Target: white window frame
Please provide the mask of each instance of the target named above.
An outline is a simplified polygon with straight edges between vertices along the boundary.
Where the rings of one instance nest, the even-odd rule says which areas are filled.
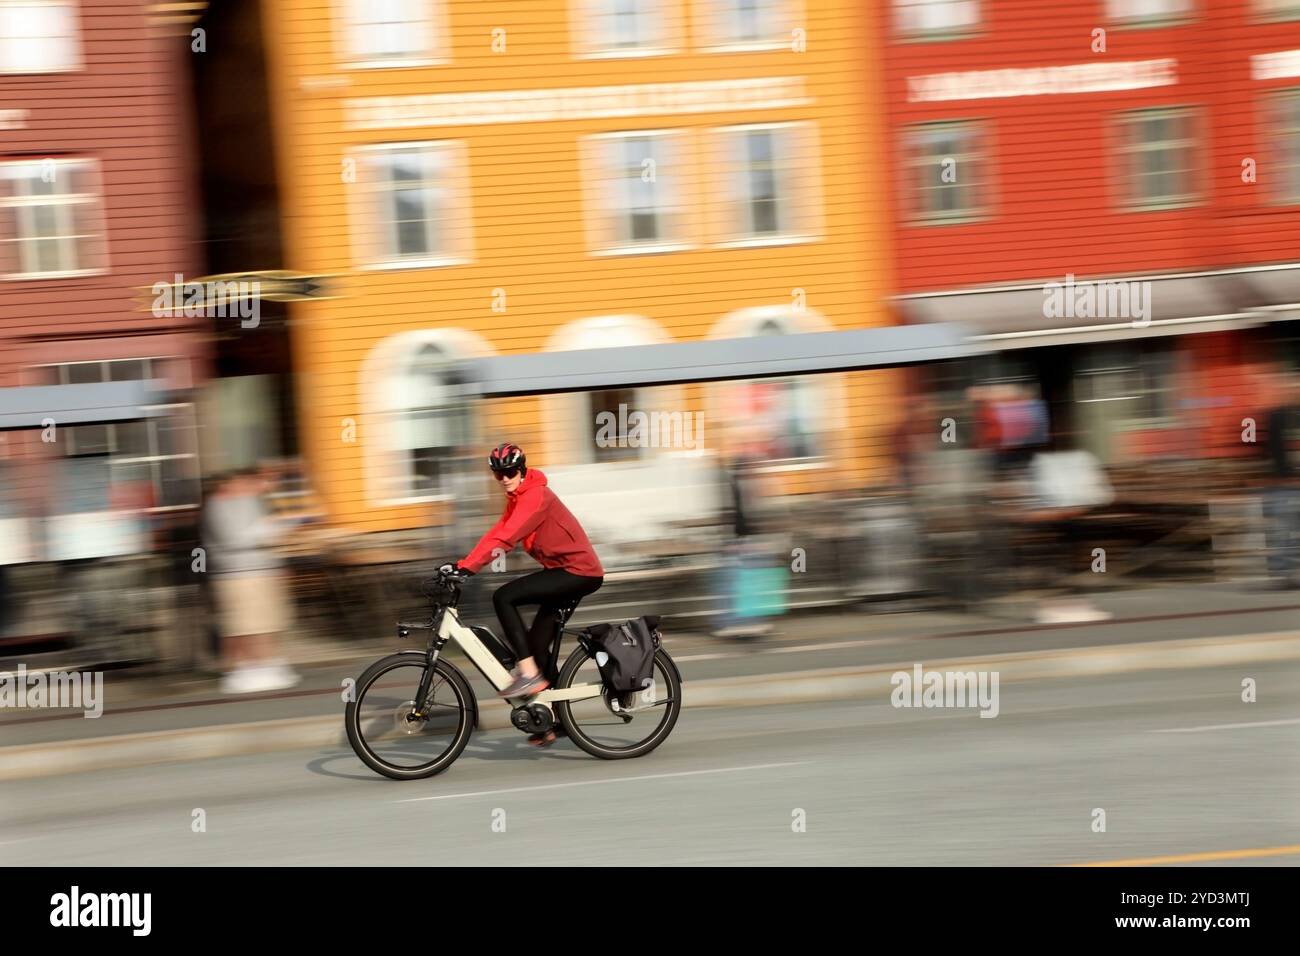
[[[1300,0],[1252,0],[1252,7],[1255,20],[1268,22],[1282,22],[1300,19]]]
[[[455,140],[424,141],[369,144],[356,150],[360,160],[357,171],[362,188],[354,192],[355,200],[352,211],[354,254],[360,268],[367,270],[393,270],[431,268],[466,264],[473,261],[474,243],[466,143]],[[428,255],[406,257],[394,256],[393,228],[396,222],[388,216],[391,209],[386,195],[391,191],[389,183],[379,183],[375,177],[377,157],[400,151],[417,151],[439,154],[446,162],[447,180],[438,187],[445,190],[450,213],[443,222],[453,236],[442,249]],[[433,220],[426,219],[426,230],[431,229]]]
[[[1279,185],[1273,194],[1273,202],[1278,205],[1292,206],[1300,204],[1300,86],[1272,91],[1269,97],[1269,108],[1272,130],[1272,148],[1276,165],[1286,171],[1286,175],[1275,177]],[[1295,147],[1289,151],[1285,148],[1290,143]],[[1289,185],[1292,192],[1281,191]],[[1289,119],[1293,125],[1284,126]]]
[[[148,466],[156,504],[148,510],[152,513],[190,509],[199,504],[201,472],[199,465],[198,436],[195,432],[188,443],[190,451],[168,454],[163,452],[160,433],[161,418],[156,416],[124,422],[89,423],[65,426],[66,437],[60,442],[65,457],[101,457],[107,459],[110,477],[121,466],[142,464]],[[117,363],[148,362],[148,373],[145,378],[119,381],[148,381],[165,378],[160,366],[176,357],[152,354],[43,364],[32,367],[53,372],[61,385],[66,384],[73,366],[100,365],[98,383],[112,382],[110,366]],[[195,489],[195,500],[177,505],[161,504],[164,500],[163,476],[161,466],[155,476],[153,463],[192,460],[191,470]],[[118,450],[121,444],[117,430],[124,424],[144,424],[149,446],[145,453],[129,456]],[[105,427],[109,446],[106,452],[81,454],[76,447],[77,428]],[[186,416],[191,430],[197,427],[195,406],[189,402],[169,402],[147,407],[173,413],[178,411]]]
[[[1141,13],[1125,12],[1124,8],[1136,0],[1105,0],[1105,11],[1107,20],[1117,25],[1136,27],[1161,26],[1193,18],[1197,13],[1197,0],[1141,0],[1148,3],[1159,2],[1164,8],[1177,3],[1182,9],[1162,9],[1157,11]]]
[[[400,458],[400,465],[394,470],[400,484],[398,498],[406,501],[440,502],[453,500],[453,495],[441,487],[432,490],[418,487],[414,459],[415,445],[393,443],[388,450],[390,455]],[[394,381],[409,380],[422,374],[425,370],[419,363],[421,353],[429,347],[439,352],[447,359],[435,372],[439,380],[439,387],[445,387],[445,371],[449,371],[458,360],[464,360],[464,355],[450,347],[444,342],[425,340],[404,356],[393,370]],[[413,417],[419,414],[446,409],[448,405],[403,404],[385,410],[391,436],[395,429],[407,428]],[[437,447],[453,449],[459,447],[454,443]]]
[[[987,0],[890,0],[892,7],[896,34],[907,39],[930,41],[965,38],[979,31],[983,22],[984,14],[983,4]],[[975,16],[972,22],[964,25],[945,25],[934,27],[912,27],[907,22],[907,11],[917,10],[923,7],[954,7],[968,2],[975,4]]]
[[[489,342],[477,333],[459,327],[447,326],[393,334],[376,344],[363,362],[360,377],[364,413],[361,426],[372,439],[358,443],[364,446],[364,466],[366,497],[369,504],[380,508],[446,502],[453,498],[448,492],[415,493],[409,448],[401,445],[393,423],[413,408],[393,401],[395,376],[401,375],[425,346],[433,346],[446,354],[452,363],[491,356],[495,352]]]
[[[849,405],[844,374],[780,376],[781,380],[799,382],[797,386],[813,397],[819,410],[809,431],[813,454],[803,458],[774,459],[765,466],[765,470],[780,473],[826,468],[831,461],[830,452],[847,423],[843,411]],[[784,334],[793,335],[834,331],[834,326],[816,310],[796,311],[786,304],[742,308],[724,315],[707,334],[711,340],[754,337],[768,323],[775,322],[784,329]],[[707,383],[706,401],[709,421],[728,422],[732,403],[726,392],[738,386],[767,380],[740,379],[731,381]]]
[[[649,129],[592,134],[584,137],[582,143],[585,189],[585,220],[589,253],[598,256],[652,255],[696,248],[692,207],[695,194],[693,137],[688,129]],[[662,141],[668,150],[677,154],[670,158],[670,175],[661,176],[658,164],[655,168],[655,187],[663,185],[667,199],[662,201],[657,187],[655,211],[657,224],[668,223],[674,234],[667,238],[661,234],[653,240],[637,241],[611,236],[605,222],[619,219],[621,231],[631,209],[626,204],[613,209],[610,200],[611,190],[622,190],[627,179],[619,174],[624,167],[611,168],[607,151],[612,143],[642,138]]]
[[[901,141],[905,151],[903,167],[905,171],[903,194],[907,204],[904,220],[910,227],[937,227],[963,224],[988,219],[992,207],[991,186],[985,171],[992,168],[990,161],[989,124],[984,120],[976,118],[955,118],[950,120],[911,124],[904,129]],[[976,202],[956,213],[931,212],[922,205],[917,169],[929,167],[939,168],[947,157],[956,159],[959,178],[964,167],[974,165],[976,178],[971,186]],[[958,128],[970,132],[972,145],[970,151],[940,158],[937,163],[930,154],[920,155],[915,137],[919,134],[943,128]]]
[[[748,124],[715,128],[711,131],[722,158],[717,167],[725,178],[717,194],[724,197],[723,222],[714,224],[716,236],[712,246],[718,248],[738,248],[778,246],[816,242],[823,238],[823,202],[821,178],[821,151],[817,125],[809,121],[792,121]],[[790,227],[773,233],[737,232],[730,225],[736,220],[735,209],[739,203],[752,204],[752,195],[737,195],[736,187],[738,170],[733,161],[736,138],[760,131],[788,131],[791,136],[806,138],[801,148],[786,149],[786,156],[800,156],[806,165],[804,170],[788,165],[778,171],[778,208]],[[799,202],[808,203],[808,209],[797,216],[787,211]],[[801,176],[807,176],[807,181],[802,188],[790,186]],[[795,219],[800,219],[805,228],[793,228]],[[746,172],[751,168],[748,162],[742,167]]]
[[[616,59],[641,58],[667,55],[681,51],[684,41],[681,31],[683,12],[681,4],[687,0],[636,0],[644,6],[642,14],[647,13],[655,19],[656,35],[651,42],[633,47],[610,46],[602,35],[601,17],[608,15],[604,5],[617,0],[570,0],[572,11],[571,37],[575,56],[581,59]]]
[[[41,75],[81,71],[84,67],[81,37],[80,14],[80,3],[76,0],[0,0],[0,9],[14,7],[60,7],[69,8],[69,21],[71,25],[71,32],[64,37],[69,48],[69,57],[61,65],[37,68],[10,66],[3,56],[3,47],[0,45],[0,75]]]
[[[339,51],[339,61],[348,69],[390,69],[420,67],[447,63],[451,60],[447,15],[445,0],[403,0],[423,14],[418,20],[408,22],[408,26],[417,25],[426,35],[420,53],[413,55],[386,57],[373,55],[355,46],[358,27],[376,22],[362,19],[357,15],[361,11],[373,8],[372,0],[336,0],[335,33]]]
[[[694,21],[705,52],[721,53],[766,51],[788,49],[792,46],[794,29],[807,26],[803,21],[803,0],[763,0],[773,8],[766,13],[770,35],[765,39],[751,40],[738,38],[727,28],[726,21],[738,0],[694,0]]]
[[[93,187],[92,192],[27,195],[12,195],[13,185],[0,186],[0,215],[8,216],[11,209],[15,233],[0,240],[18,244],[18,271],[0,273],[0,279],[8,281],[25,281],[99,275],[109,271],[108,249],[101,169],[98,159],[79,157],[28,158],[19,160],[0,161],[0,182],[12,184],[23,180],[8,177],[6,169],[31,167],[39,177],[46,168],[53,169],[54,182],[58,183],[60,167],[85,166],[83,174]],[[53,206],[70,211],[73,206],[89,206],[93,231],[82,234],[61,232],[56,236],[37,236],[24,231],[23,223],[33,224],[29,210],[45,206]],[[67,244],[72,243],[78,268],[37,271],[28,250],[30,241],[60,239],[60,261],[67,262]]]
[[[634,468],[663,456],[677,454],[675,450],[662,447],[638,447],[625,457],[602,461],[596,458],[594,439],[597,430],[593,414],[592,391],[541,395],[543,439],[551,460],[568,465],[608,468]],[[659,345],[673,343],[672,337],[657,321],[633,313],[582,317],[562,325],[552,333],[542,351],[550,352]],[[648,411],[685,409],[685,390],[680,384],[656,386],[638,386],[633,389],[635,410]]]
[[[1182,104],[1170,104],[1122,111],[1114,119],[1117,139],[1115,153],[1118,176],[1119,208],[1123,211],[1136,213],[1182,209],[1196,206],[1204,202],[1204,186],[1200,167],[1196,161],[1204,139],[1202,114],[1198,108]],[[1135,154],[1160,147],[1167,148],[1172,145],[1183,146],[1183,155],[1191,157],[1192,165],[1184,170],[1186,192],[1175,197],[1156,200],[1135,196],[1132,187],[1137,178],[1132,171]],[[1162,141],[1158,144],[1134,143],[1132,129],[1141,125],[1144,118],[1152,118],[1160,114],[1179,115],[1187,121],[1187,136],[1182,139]]]

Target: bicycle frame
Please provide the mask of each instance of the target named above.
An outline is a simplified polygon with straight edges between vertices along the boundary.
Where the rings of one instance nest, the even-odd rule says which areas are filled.
[[[437,635],[437,646],[441,647],[448,640],[455,641],[494,688],[501,690],[512,682],[511,675],[473,631],[460,622],[456,607],[449,606],[442,609]],[[514,698],[509,700],[513,707],[526,703],[541,703],[550,708],[552,703],[558,701],[576,701],[600,697],[605,689],[601,683],[588,683],[562,689],[552,687],[528,698]]]

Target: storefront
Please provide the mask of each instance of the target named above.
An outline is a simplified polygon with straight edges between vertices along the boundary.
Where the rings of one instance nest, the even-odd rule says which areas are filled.
[[[87,596],[67,578],[107,562],[119,565],[146,558],[159,546],[164,525],[178,515],[192,514],[199,501],[199,471],[191,406],[166,390],[160,378],[0,389],[0,567],[4,567],[6,610],[0,633],[9,639],[74,629],[68,610]],[[18,574],[26,574],[23,587],[16,584]]]
[[[1292,285],[1300,270],[1289,266],[1186,274],[1136,276],[901,296],[895,301],[908,322],[956,321],[968,327],[987,354],[952,371],[933,388],[954,403],[972,386],[1014,385],[1047,404],[1051,432],[1095,453],[1108,466],[1135,465],[1156,460],[1229,459],[1252,455],[1254,449],[1242,437],[1243,419],[1254,417],[1269,400],[1266,369],[1278,355],[1268,345],[1300,294]]]

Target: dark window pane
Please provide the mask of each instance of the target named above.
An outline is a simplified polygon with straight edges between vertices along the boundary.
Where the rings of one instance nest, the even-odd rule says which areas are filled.
[[[101,363],[92,362],[90,363],[77,363],[68,366],[68,381],[72,384],[83,384],[98,383],[104,381]]]
[[[70,453],[78,456],[91,455],[107,455],[111,449],[109,434],[109,425],[78,425],[67,427],[64,438],[68,443],[66,447],[70,449]]]
[[[595,461],[612,461],[638,458],[640,454],[640,447],[626,447],[627,432],[625,428],[628,416],[636,409],[636,389],[608,389],[590,393],[593,457]],[[604,422],[613,422],[613,428],[601,427]],[[621,416],[620,405],[626,406]],[[650,436],[644,435],[644,439],[649,440]]]
[[[108,362],[109,366],[110,381],[138,381],[150,379],[150,361],[146,359],[120,360]]]
[[[657,218],[654,212],[644,212],[638,211],[632,213],[630,217],[630,239],[637,242],[654,240],[658,238]]]

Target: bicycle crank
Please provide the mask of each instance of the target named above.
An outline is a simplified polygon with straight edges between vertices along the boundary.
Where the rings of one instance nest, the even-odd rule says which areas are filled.
[[[554,728],[554,718],[552,712],[544,704],[534,703],[515,708],[511,714],[512,725],[521,731],[531,734],[544,733]]]

